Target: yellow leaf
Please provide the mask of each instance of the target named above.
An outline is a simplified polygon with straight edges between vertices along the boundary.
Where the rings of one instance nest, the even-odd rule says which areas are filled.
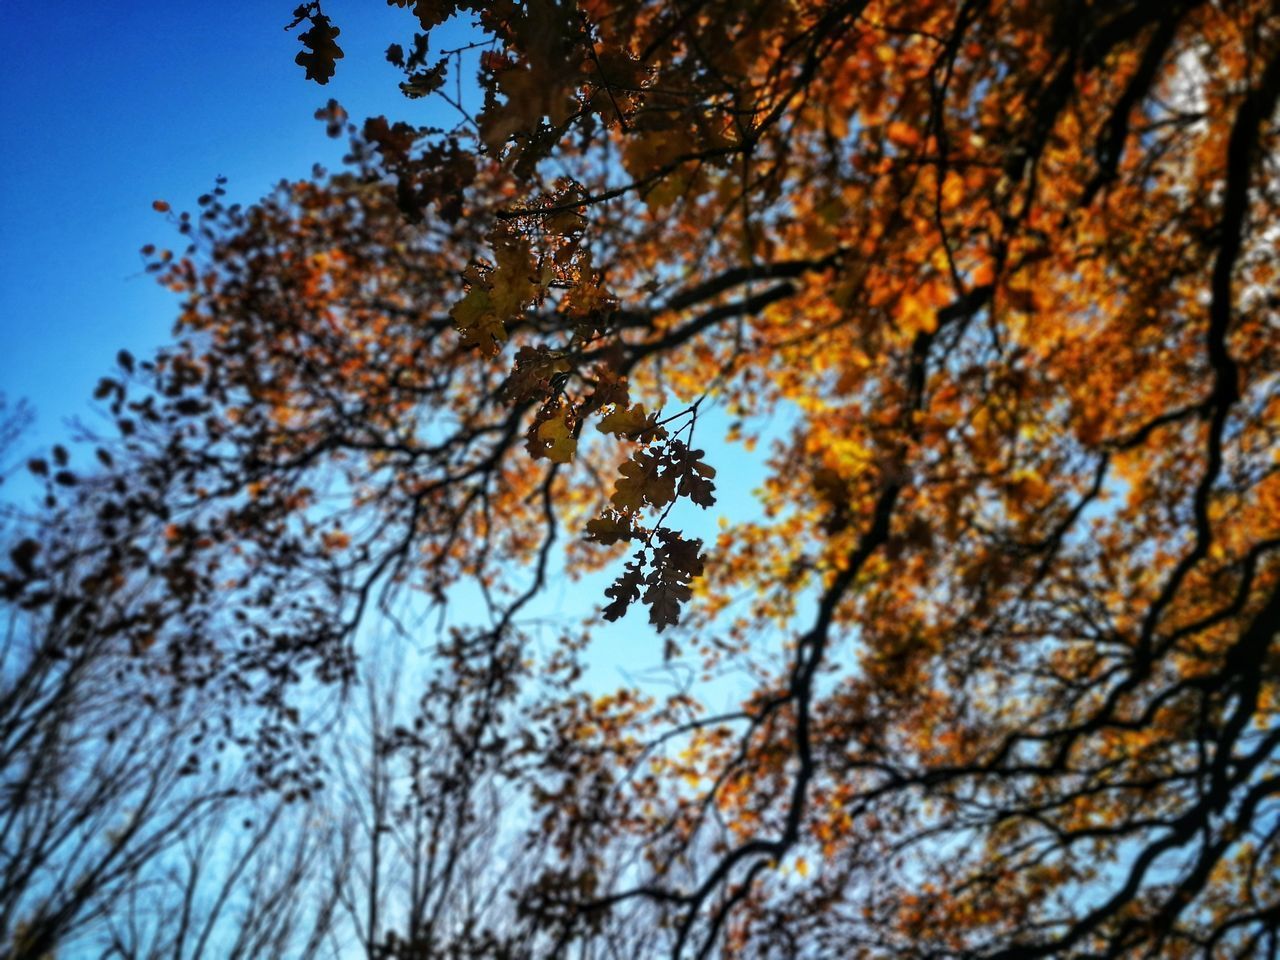
[[[471,288],[463,299],[453,307],[450,314],[458,331],[462,334],[464,345],[480,347],[486,353],[493,354],[497,352],[499,345],[507,339],[506,327],[502,319],[495,313],[489,292],[484,286],[477,284]]]
[[[561,463],[571,462],[576,452],[577,440],[571,434],[568,426],[564,419],[556,418],[545,422],[538,428],[538,438],[546,444],[542,455],[554,462]]]

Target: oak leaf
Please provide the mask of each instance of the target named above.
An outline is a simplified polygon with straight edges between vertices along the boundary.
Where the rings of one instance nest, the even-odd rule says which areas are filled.
[[[299,35],[299,39],[308,49],[300,52],[294,57],[297,64],[304,67],[307,79],[314,80],[321,84],[327,84],[336,71],[336,60],[344,58],[344,53],[335,41],[341,30],[334,26],[325,14],[314,13],[309,17],[311,28]]]
[[[682,604],[687,603],[692,597],[692,590],[682,583],[663,580],[658,574],[654,573],[645,579],[647,586],[642,598],[643,602],[650,608],[649,622],[655,626],[660,634],[666,627],[678,624]]]
[[[642,562],[628,562],[625,566],[624,571],[605,591],[605,595],[613,599],[604,609],[602,614],[606,620],[615,621],[624,616],[630,604],[639,599],[641,594],[641,588],[644,583]]]
[[[629,515],[615,512],[609,512],[602,516],[589,520],[586,525],[587,534],[586,539],[606,546],[630,540],[635,539],[638,533]]]
[[[666,429],[657,423],[657,413],[646,413],[645,407],[640,403],[628,408],[620,405],[601,419],[596,428],[601,432],[620,436],[646,443],[665,438],[667,434]]]
[[[675,477],[662,469],[670,464],[659,454],[640,450],[632,459],[625,462],[619,468],[620,477],[615,481],[615,490],[610,500],[616,508],[636,513],[646,504],[660,509],[675,499],[676,493]]]

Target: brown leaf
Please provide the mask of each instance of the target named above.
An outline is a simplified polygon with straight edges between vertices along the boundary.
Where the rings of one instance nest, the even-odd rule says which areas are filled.
[[[615,490],[610,500],[616,508],[636,513],[646,504],[660,509],[675,499],[675,478],[668,473],[664,473],[662,469],[667,462],[658,454],[640,450],[632,459],[622,464],[619,469],[620,476],[615,482]]]
[[[587,535],[587,540],[605,545],[613,545],[619,542],[627,541],[635,538],[637,534],[629,515],[612,512],[608,512],[603,516],[589,520],[586,525]]]
[[[644,581],[641,562],[627,562],[625,571],[605,591],[606,596],[613,598],[612,602],[604,608],[603,615],[606,620],[615,621],[621,618],[626,612],[630,604],[640,598],[640,589]]]
[[[688,602],[692,595],[691,589],[683,584],[664,581],[656,572],[646,578],[647,587],[642,598],[644,603],[650,607],[649,622],[655,626],[660,634],[667,626],[678,625],[682,604]]]
[[[344,53],[335,41],[341,30],[331,24],[326,14],[314,13],[309,17],[311,28],[299,35],[299,39],[308,49],[298,53],[294,61],[306,70],[306,78],[325,85],[335,73],[336,60],[344,58]]]

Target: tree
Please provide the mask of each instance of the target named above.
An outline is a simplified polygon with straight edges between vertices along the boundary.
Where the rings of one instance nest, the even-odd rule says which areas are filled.
[[[16,575],[4,578],[3,588],[19,601],[9,606],[0,653],[0,956],[15,959],[52,957],[61,946],[85,941],[125,903],[140,896],[151,872],[249,785],[247,778],[218,775],[219,761],[204,759],[215,775],[197,779],[204,740],[220,740],[209,703],[195,691],[172,690],[173,698],[158,694],[154,666],[141,657],[136,637],[152,623],[152,611],[164,608],[154,583],[104,572],[102,546],[81,522],[101,499],[91,488],[74,496],[72,509],[52,510],[35,525],[23,524],[11,553]],[[63,467],[68,453],[59,446],[54,459]],[[73,484],[69,472],[59,471],[63,487]],[[37,459],[34,471],[48,473],[48,464]]]
[[[128,520],[106,511],[121,528],[108,537],[100,518],[118,491],[116,484],[70,474],[56,486],[74,490],[10,530],[14,568],[2,584],[13,596],[0,662],[0,956],[8,960],[95,956],[132,960],[348,956],[354,951],[373,960],[446,955],[471,958],[474,944],[499,945],[511,913],[507,886],[481,881],[499,850],[501,807],[492,777],[470,752],[486,729],[465,721],[463,699],[440,688],[440,678],[409,682],[395,636],[380,643],[379,660],[366,670],[367,698],[336,715],[321,702],[293,722],[325,740],[306,760],[337,781],[325,791],[267,768],[291,739],[269,723],[253,738],[236,733],[253,708],[206,674],[171,673],[184,622],[173,614],[165,563],[130,570],[129,561],[173,552],[171,535],[149,544],[147,510]],[[519,883],[521,856],[503,852],[507,883]],[[416,710],[395,703],[408,690],[424,691]],[[54,465],[68,467],[70,453],[58,446]],[[36,459],[34,473],[49,474],[49,463]]]
[[[437,654],[473,736],[471,756],[532,804],[528,833],[551,847],[519,901],[519,956],[1250,957],[1280,948],[1280,652],[1277,300],[1273,297],[1280,22],[1269,3],[791,2],[438,2],[412,4],[420,32],[387,50],[408,94],[452,101],[459,125],[443,133],[380,117],[352,126],[336,103],[321,111],[333,132],[353,137],[349,169],[282,187],[250,209],[224,205],[217,189],[177,223],[193,243],[186,255],[150,251],[153,271],[184,297],[177,345],[144,367],[104,381],[131,462],[163,463],[166,481],[141,509],[164,512],[190,630],[178,677],[222,678],[232,649],[239,681],[285,691],[308,662],[333,681],[352,676],[356,628],[404,587],[443,605],[475,592],[486,616],[449,628]],[[739,708],[714,715],[691,689],[594,694],[576,687],[590,628],[543,643],[527,615],[551,578],[606,569],[605,620],[644,608],[667,660],[751,678]],[[726,412],[730,442],[771,444],[761,517],[732,519],[709,547],[681,521],[728,483],[701,448],[712,405]],[[295,11],[307,75],[324,83],[341,55],[338,27],[311,2]],[[453,15],[477,23],[477,44],[431,57],[427,33]],[[481,103],[445,82],[476,67]],[[285,693],[261,701],[290,727]]]

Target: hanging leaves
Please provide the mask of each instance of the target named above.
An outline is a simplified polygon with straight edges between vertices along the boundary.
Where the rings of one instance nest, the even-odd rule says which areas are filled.
[[[289,26],[295,26],[304,19],[310,23],[310,28],[299,34],[299,41],[307,48],[296,55],[295,62],[304,68],[307,80],[313,80],[321,84],[327,84],[336,71],[336,61],[344,57],[344,53],[335,40],[341,32],[319,9],[316,4],[309,8],[304,6],[295,11],[295,22]]]

